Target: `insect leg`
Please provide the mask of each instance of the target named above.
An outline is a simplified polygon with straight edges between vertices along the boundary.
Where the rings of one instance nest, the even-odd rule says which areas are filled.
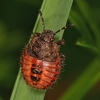
[[[56,30],[55,34],[61,31],[62,30],[63,30],[69,27],[73,26],[73,24],[70,24],[68,25],[64,27],[63,27],[57,31]]]
[[[40,17],[42,22],[43,30],[44,32],[45,28],[45,25],[44,20],[42,14],[43,13],[39,10]]]
[[[58,45],[64,45],[64,40],[60,40],[56,42]]]

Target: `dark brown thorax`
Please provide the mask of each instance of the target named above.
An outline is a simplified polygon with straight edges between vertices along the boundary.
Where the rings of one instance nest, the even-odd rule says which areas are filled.
[[[58,56],[60,55],[59,52],[58,46],[56,42],[54,40],[54,32],[50,30],[44,30],[42,33],[42,34],[35,33],[33,37],[32,38],[32,39],[28,46],[28,54],[31,56],[36,57],[36,58],[41,60],[53,62],[57,60]]]

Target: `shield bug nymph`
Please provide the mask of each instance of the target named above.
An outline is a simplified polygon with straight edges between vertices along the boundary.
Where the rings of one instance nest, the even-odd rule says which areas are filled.
[[[69,27],[73,25],[73,24],[66,26],[55,32],[54,32],[51,30],[49,30],[45,29],[45,27],[44,20],[42,16],[42,13],[39,9],[39,13],[42,21],[43,31],[40,35],[40,33],[34,33],[34,34],[31,39],[31,40],[27,46],[25,48],[22,55],[21,60],[21,68],[22,74],[26,82],[27,83],[32,87],[39,89],[45,89],[49,88],[52,84],[56,82],[60,73],[63,62],[65,57],[64,55],[60,53],[59,46],[60,45],[64,44],[64,41],[62,40],[58,40],[60,41],[55,42],[55,40],[54,36],[60,31]]]

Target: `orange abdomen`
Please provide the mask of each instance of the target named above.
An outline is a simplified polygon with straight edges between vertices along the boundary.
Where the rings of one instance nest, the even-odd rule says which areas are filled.
[[[55,81],[56,83],[56,79],[57,80],[60,73],[61,66],[60,65],[61,60],[60,56],[57,60],[58,61],[53,62],[49,62],[41,60],[38,60],[37,58],[29,56],[27,52],[27,50],[26,48],[22,56],[21,61],[21,68],[22,74],[27,84],[28,84],[32,87],[40,89],[46,89],[50,87]]]

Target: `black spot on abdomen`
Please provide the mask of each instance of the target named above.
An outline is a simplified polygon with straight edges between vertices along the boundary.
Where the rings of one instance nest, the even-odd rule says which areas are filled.
[[[30,76],[33,81],[37,82],[41,79],[39,78],[34,76]]]
[[[35,68],[31,68],[31,72],[34,74],[38,74],[41,75],[42,74],[42,70],[40,69]]]

